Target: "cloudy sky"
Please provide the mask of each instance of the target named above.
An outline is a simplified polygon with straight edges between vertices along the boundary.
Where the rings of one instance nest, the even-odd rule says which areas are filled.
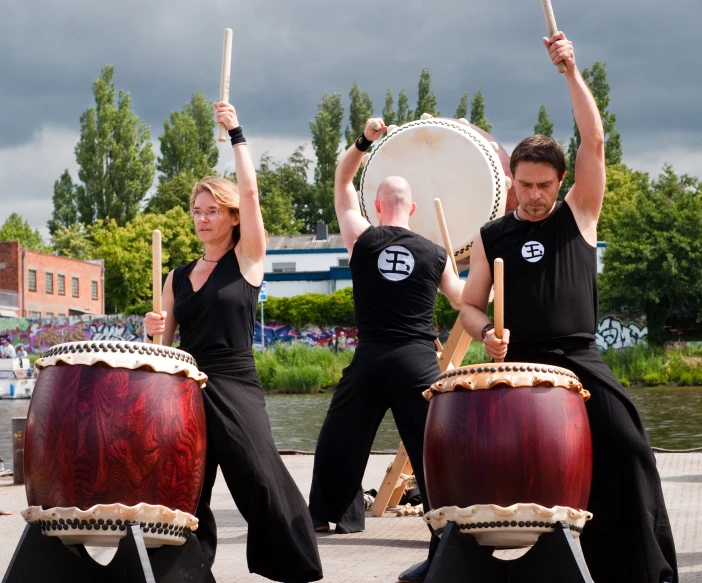
[[[539,0],[493,0],[489,1],[423,0],[145,0],[1,0],[0,5],[0,222],[15,211],[44,232],[50,214],[53,183],[67,167],[77,179],[74,155],[81,113],[92,104],[91,85],[105,64],[114,64],[116,87],[130,91],[136,113],[150,125],[155,143],[171,110],[179,110],[195,90],[214,100],[218,97],[223,28],[234,28],[231,101],[235,104],[255,157],[269,150],[278,160],[287,157],[298,144],[310,142],[309,123],[324,92],[342,92],[345,102],[354,80],[373,97],[377,112],[382,109],[386,89],[407,89],[412,105],[416,102],[417,81],[422,67],[429,67],[440,111],[452,115],[463,92],[482,88],[494,137],[508,148],[532,132],[540,104],[546,105],[558,138],[568,139],[573,129],[566,84],[552,67],[540,39],[546,30]],[[552,0],[559,26],[573,42],[581,70],[599,59],[606,63],[611,89],[611,104],[623,142],[625,163],[656,175],[664,163],[671,163],[678,172],[702,177],[702,69],[699,42],[702,2],[695,0]],[[229,152],[223,149],[221,167],[229,162]]]

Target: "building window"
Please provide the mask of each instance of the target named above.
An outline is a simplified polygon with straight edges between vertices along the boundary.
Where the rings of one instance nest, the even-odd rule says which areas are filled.
[[[72,277],[72,296],[75,297],[79,297],[79,278],[77,277]]]
[[[347,258],[339,258],[338,261],[338,267],[344,268],[348,268],[349,266],[349,259]]]
[[[296,272],[296,262],[281,262],[279,263],[273,263],[272,265],[273,273],[279,273]]]
[[[45,275],[46,287],[46,293],[49,294],[53,294],[54,292],[54,286],[53,273],[46,273]]]
[[[58,278],[57,282],[58,292],[59,295],[65,295],[65,275],[58,274],[57,278]]]
[[[58,317],[65,317],[66,315],[67,314],[60,313],[59,312]]]
[[[46,312],[46,317],[48,317],[52,318],[54,315],[54,313],[52,312]]]
[[[36,283],[37,285],[36,278],[36,270],[31,270],[31,268],[28,272],[28,279],[29,291],[36,292],[37,290]]]
[[[98,300],[98,282],[94,281],[90,283],[92,283],[92,299],[94,300]]]
[[[41,312],[35,311],[30,311],[29,314],[30,318],[40,318],[41,316]]]

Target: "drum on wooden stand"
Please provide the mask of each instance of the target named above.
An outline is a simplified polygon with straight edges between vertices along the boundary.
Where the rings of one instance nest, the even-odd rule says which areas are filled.
[[[517,206],[512,184],[508,153],[491,136],[463,119],[434,118],[424,113],[421,120],[409,122],[401,126],[389,126],[387,135],[375,145],[366,162],[361,178],[359,200],[362,213],[372,225],[379,225],[374,208],[374,201],[380,183],[390,176],[401,176],[409,182],[417,209],[409,220],[410,229],[440,245],[443,239],[434,209],[434,198],[441,198],[456,261],[468,258],[473,240],[485,222],[498,218]]]
[[[565,521],[574,536],[578,536],[592,514],[586,511],[590,490],[592,470],[592,449],[590,429],[585,402],[590,396],[573,372],[563,368],[529,363],[488,363],[459,368],[443,373],[424,394],[430,405],[425,431],[424,460],[426,487],[431,509],[423,519],[440,534],[450,520],[455,522],[460,532],[474,535],[481,545],[504,547],[532,545],[544,533],[553,531],[557,522]]]
[[[201,391],[207,377],[199,371],[191,355],[169,347],[133,342],[77,342],[54,346],[35,364],[40,371],[28,412],[25,446],[25,482],[29,508],[22,513],[27,522],[39,521],[45,534],[59,537],[67,544],[83,544],[97,546],[116,546],[125,533],[127,523],[140,523],[147,546],[181,545],[197,526],[196,511],[204,478],[206,445],[205,409]]]

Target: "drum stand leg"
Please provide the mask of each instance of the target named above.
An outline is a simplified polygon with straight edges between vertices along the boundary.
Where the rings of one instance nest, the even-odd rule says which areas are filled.
[[[1,583],[31,583],[35,581],[85,583],[103,582],[108,583],[181,583],[212,583],[214,579],[206,563],[197,538],[191,534],[183,546],[167,546],[147,551],[139,524],[128,525],[126,535],[120,542],[112,561],[107,565],[102,565],[94,560],[82,545],[65,545],[57,538],[43,535],[39,523],[30,523],[26,527]]]
[[[472,535],[459,533],[456,523],[448,522],[424,583],[532,583],[536,581],[540,583],[593,583],[583,557],[566,524],[562,523],[557,524],[554,532],[541,535],[535,545],[523,556],[514,560],[502,560],[490,555],[490,547],[481,547]]]

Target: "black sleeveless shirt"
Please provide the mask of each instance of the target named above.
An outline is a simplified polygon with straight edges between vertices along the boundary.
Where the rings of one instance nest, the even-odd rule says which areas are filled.
[[[350,262],[352,278],[356,323],[360,342],[390,342],[418,340],[432,342],[437,337],[433,319],[433,311],[439,285],[447,259],[446,250],[427,239],[402,227],[386,226],[374,227],[370,226],[356,241]]]
[[[504,311],[505,327],[509,329],[512,342],[540,341],[568,337],[594,339],[597,325],[597,290],[596,249],[584,240],[568,203],[558,202],[553,212],[544,220],[537,222],[522,221],[516,218],[513,212],[484,226],[480,231],[493,278],[495,257],[504,259]]]
[[[222,257],[204,284],[198,291],[194,292],[188,276],[196,264],[197,260],[185,266],[181,266],[175,269],[173,279],[174,303],[173,314],[180,327],[181,349],[191,354],[197,359],[198,355],[214,351],[232,349],[251,348],[258,300],[259,287],[252,286],[242,276],[236,255],[233,248]]]

